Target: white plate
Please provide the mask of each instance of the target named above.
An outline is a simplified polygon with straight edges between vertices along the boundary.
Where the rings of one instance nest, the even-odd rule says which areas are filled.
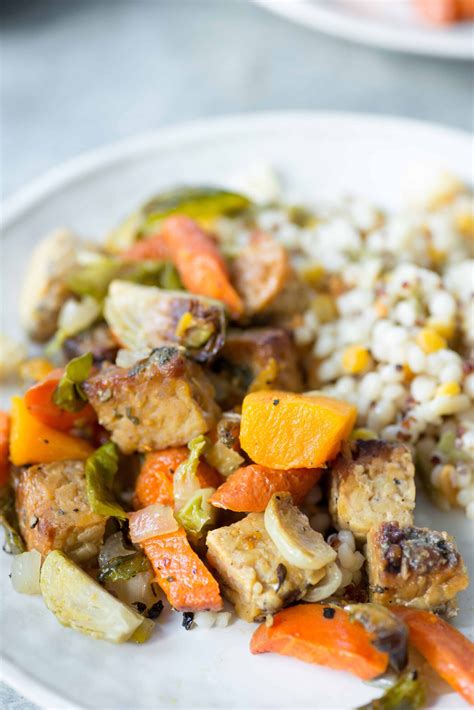
[[[48,175],[12,198],[4,208],[5,234],[1,299],[7,333],[19,334],[16,312],[19,287],[26,260],[37,238],[56,225],[69,225],[81,233],[99,237],[128,211],[155,191],[176,183],[225,183],[227,177],[259,159],[275,166],[293,193],[321,198],[337,197],[342,192],[353,192],[390,206],[399,204],[406,171],[414,161],[441,165],[467,179],[472,179],[469,136],[434,126],[394,119],[338,114],[270,114],[226,118],[171,129],[88,155]],[[355,708],[376,694],[375,690],[346,674],[271,655],[252,657],[247,649],[253,626],[240,622],[226,629],[185,631],[171,612],[161,619],[154,640],[143,646],[126,645],[116,646],[92,640],[60,626],[38,598],[16,595],[8,579],[10,558],[0,555],[2,669],[5,681],[32,700],[49,707],[140,708],[176,707],[185,708]],[[465,556],[470,554],[471,530],[461,515],[436,512],[431,506],[419,505],[417,521],[454,533]],[[473,592],[463,594],[460,625],[468,627]],[[437,702],[439,708],[466,707],[461,698],[451,693]]]
[[[254,0],[259,4],[274,12],[306,26],[343,38],[396,51],[458,59],[472,59],[474,55],[474,22],[463,22],[448,26],[435,26],[423,21],[414,8],[411,0]]]

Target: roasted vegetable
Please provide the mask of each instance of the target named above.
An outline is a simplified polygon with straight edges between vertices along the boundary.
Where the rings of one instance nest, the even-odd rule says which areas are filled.
[[[217,510],[208,502],[215,490],[214,488],[200,488],[188,500],[176,513],[176,519],[184,528],[188,532],[195,535],[199,535],[204,529],[215,523]]]
[[[10,575],[13,588],[19,593],[33,595],[40,594],[40,574],[42,559],[41,554],[36,550],[31,550],[14,556],[12,560],[11,575]]]
[[[250,207],[251,203],[245,196],[236,193],[213,187],[177,187],[161,193],[147,201],[138,211],[133,213],[117,228],[108,236],[106,244],[108,249],[113,252],[120,252],[132,246],[139,237],[155,233],[161,220],[170,215],[179,213],[197,219],[207,220],[221,215],[238,213]]]
[[[371,603],[369,604],[346,604],[344,607],[351,617],[362,624],[368,632],[375,635],[374,644],[378,649],[389,654],[390,665],[396,672],[400,672],[406,667],[408,658],[408,630],[406,624],[387,608],[381,605]]]
[[[84,440],[57,430],[44,424],[31,414],[24,399],[15,395],[12,399],[12,412],[10,440],[10,455],[12,463],[17,466],[36,463],[46,463],[71,459],[85,460],[93,451],[92,447]]]
[[[135,488],[134,505],[136,509],[157,503],[174,506],[173,487],[173,476],[180,465],[188,459],[189,451],[185,446],[177,448],[171,448],[147,454],[136,481]],[[203,461],[199,461],[196,473],[200,488],[214,488],[220,485],[222,478],[216,470]]]
[[[153,567],[157,581],[165,593],[171,605],[179,611],[219,610],[223,607],[218,584],[204,564],[191,547],[187,539],[184,529],[180,527],[178,531],[146,540],[142,546]]]
[[[282,556],[287,562],[301,569],[320,570],[337,559],[337,552],[325,542],[322,535],[311,528],[308,518],[293,503],[291,494],[287,492],[279,492],[272,495],[265,510],[264,519],[266,530]]]
[[[96,417],[94,410],[87,405],[83,390],[79,383],[76,391],[76,385],[71,379],[67,377],[62,369],[57,369],[50,372],[45,379],[29,388],[25,394],[24,399],[27,410],[38,420],[44,424],[60,431],[68,431],[77,426],[95,421]],[[66,401],[66,396],[62,397],[64,393],[76,409],[67,411],[54,401],[56,397],[59,402]],[[65,386],[61,393],[58,393],[58,388],[62,381]],[[80,391],[81,395],[77,396]]]
[[[269,235],[262,232],[255,232],[250,238],[249,243],[241,249],[232,264],[231,272],[236,288],[244,303],[246,315],[253,315],[262,311],[274,301],[282,291],[287,281],[289,273],[289,263],[287,251]]]
[[[60,551],[53,551],[46,557],[41,570],[40,586],[43,598],[47,606],[54,614],[60,623],[92,637],[118,643],[128,640],[143,622],[143,617],[135,611],[116,599]]]
[[[190,452],[186,460],[181,463],[175,472],[173,479],[173,490],[175,510],[180,510],[200,488],[197,471],[201,457],[209,447],[210,443],[206,437],[200,435],[189,442],[188,447]]]
[[[426,693],[425,688],[416,670],[406,670],[399,678],[394,685],[387,690],[381,697],[372,701],[365,705],[358,708],[358,710],[414,710],[425,707],[426,697]]]
[[[442,678],[455,690],[462,695],[469,704],[474,705],[474,644],[470,641],[460,632],[438,616],[431,612],[400,606],[392,607],[393,612],[403,620],[408,627],[410,643],[419,651]]]
[[[157,288],[141,286],[121,281],[113,281],[105,302],[104,315],[113,333],[122,346],[132,350],[146,347],[155,348],[165,344],[175,344],[183,346],[194,360],[205,362],[214,357],[224,343],[226,325],[224,309],[221,303],[199,296],[191,296],[182,292],[161,290]]]
[[[377,649],[373,644],[373,635],[367,632],[359,622],[351,620],[349,614],[342,609],[331,605],[317,604],[303,604],[280,611],[273,618],[273,623],[269,628],[265,623],[261,624],[252,637],[250,648],[252,653],[274,652],[295,657],[306,662],[313,663],[351,672],[365,680],[370,680],[384,673],[388,665],[388,655]]]
[[[72,292],[79,296],[90,296],[100,302],[106,297],[111,282],[117,279],[124,281],[163,288],[170,288],[179,289],[181,285],[179,278],[172,264],[165,261],[143,261],[129,263],[120,258],[97,254],[87,264],[75,267],[68,279],[68,284]]]
[[[76,255],[78,240],[72,233],[66,230],[57,230],[41,240],[31,255],[27,271],[24,278],[22,291],[20,299],[20,313],[22,326],[32,339],[43,342],[49,339],[55,332],[57,325],[59,313],[70,292],[67,283],[67,279],[76,262]]]
[[[5,486],[0,489],[0,525],[4,531],[4,540],[3,549],[6,553],[16,555],[25,551],[25,545],[20,533],[18,519],[15,507],[15,496],[13,491],[9,486]]]
[[[255,464],[251,464],[238,469],[228,477],[224,483],[219,487],[210,499],[212,505],[237,512],[263,512],[274,493],[288,491],[292,496],[295,503],[300,503],[318,481],[323,471],[316,469],[294,469],[286,471],[271,469]]]
[[[347,402],[323,396],[298,395],[281,391],[263,391],[248,394],[243,401],[240,439],[242,447],[255,462],[267,467],[286,470],[292,468],[316,468],[324,465],[336,456],[343,440],[348,437],[353,427],[357,412],[356,407]]]
[[[9,461],[9,446],[10,424],[10,417],[8,413],[0,410],[0,487],[6,484],[8,480],[10,464]]]
[[[87,330],[75,336],[68,338],[63,342],[62,349],[66,359],[70,360],[89,352],[92,354],[93,364],[100,364],[105,361],[114,362],[119,348],[119,344],[110,329],[106,323],[99,323]]]
[[[124,510],[116,501],[112,489],[113,483],[118,467],[118,452],[114,442],[108,442],[95,451],[87,460],[85,466],[85,471],[88,501],[92,511],[104,516],[112,516],[126,520],[127,516]]]
[[[66,366],[65,371],[58,384],[53,394],[53,401],[60,409],[70,412],[79,412],[84,408],[87,402],[87,397],[82,387],[82,383],[86,380],[89,375],[92,365],[93,358],[91,353],[86,353],[70,361]]]
[[[239,317],[243,311],[243,305],[239,296],[231,284],[226,264],[213,239],[192,220],[183,216],[175,216],[167,219],[163,224],[159,237],[163,242],[187,290],[193,293],[212,298],[224,302],[233,317]]]

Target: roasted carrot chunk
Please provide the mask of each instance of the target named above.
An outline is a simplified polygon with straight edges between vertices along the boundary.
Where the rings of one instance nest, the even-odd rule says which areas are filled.
[[[53,402],[53,394],[63,374],[63,369],[55,369],[47,375],[44,380],[34,385],[25,393],[24,400],[28,411],[37,419],[46,425],[61,431],[68,431],[79,423],[87,423],[96,421],[97,417],[91,405],[87,404],[79,412],[69,412],[62,409]]]
[[[0,410],[0,486],[5,484],[8,480],[9,468],[9,444],[10,422],[10,417],[8,413]]]
[[[163,224],[161,234],[171,259],[175,265],[184,285],[190,292],[214,298],[225,303],[234,317],[240,316],[243,311],[243,302],[230,282],[226,265],[213,239],[199,227],[198,223],[187,217],[178,215],[167,218]]]
[[[247,395],[243,401],[240,439],[242,447],[253,461],[266,467],[287,470],[294,468],[317,468],[323,466],[337,455],[343,440],[348,437],[354,425],[357,413],[356,407],[347,402],[323,396],[300,395],[281,391],[259,391]]]
[[[157,536],[144,541],[142,545],[144,551],[152,565],[158,583],[165,593],[170,604],[178,611],[220,610],[223,604],[218,583],[198,556],[191,548],[183,528],[161,536]]]
[[[275,652],[284,655],[294,657],[306,662],[327,666],[337,670],[346,670],[365,680],[370,680],[384,673],[388,665],[388,654],[377,650],[372,643],[372,637],[359,622],[351,620],[349,614],[341,608],[317,604],[303,604],[280,611],[273,618],[272,627],[267,627],[265,623],[261,624],[252,637],[250,647],[251,653]]]
[[[137,478],[135,487],[134,506],[137,509],[157,503],[173,506],[174,501],[173,494],[173,475],[180,464],[188,458],[190,452],[187,447],[177,447],[151,453],[146,455],[144,463]],[[216,488],[222,483],[223,479],[219,473],[205,462],[201,461],[198,466],[197,475],[201,488],[211,487]]]
[[[25,400],[17,396],[12,398],[11,428],[10,435],[10,458],[13,464],[18,466],[29,464],[47,463],[65,460],[83,460],[89,457],[93,452],[93,448],[84,440],[57,430],[44,424],[31,414],[27,407]]]
[[[160,260],[163,260],[169,257],[167,247],[160,233],[148,238],[137,242],[127,250],[121,254],[121,258],[125,261]]]
[[[214,506],[238,512],[263,512],[273,494],[277,492],[287,491],[291,493],[294,503],[299,504],[321,477],[322,470],[296,469],[285,471],[267,468],[256,463],[240,468],[230,475],[209,500]]]
[[[410,643],[420,652],[441,677],[469,703],[474,706],[474,645],[459,631],[435,614],[429,611],[400,606],[390,607],[408,626]]]

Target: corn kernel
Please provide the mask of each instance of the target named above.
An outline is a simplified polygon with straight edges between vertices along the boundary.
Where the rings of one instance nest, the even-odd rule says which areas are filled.
[[[455,226],[462,236],[468,239],[474,239],[474,214],[467,212],[463,212],[456,215],[455,220]]]
[[[409,383],[414,379],[415,375],[415,374],[411,369],[407,363],[403,363],[402,367],[404,382]]]
[[[377,299],[374,304],[374,307],[377,314],[380,318],[385,318],[388,316],[389,310],[387,305],[381,299]]]
[[[417,333],[416,341],[420,348],[427,354],[435,352],[446,347],[446,340],[433,329],[431,328],[424,328]]]
[[[351,345],[344,351],[342,359],[342,365],[345,371],[351,374],[357,374],[363,372],[369,365],[371,361],[370,355],[367,349],[359,345]]]
[[[443,321],[432,319],[431,318],[428,322],[429,327],[435,331],[443,338],[449,340],[453,338],[455,334],[455,323],[452,321]]]
[[[436,397],[443,396],[457,396],[461,391],[460,385],[456,381],[451,381],[443,384],[438,387],[436,391]]]
[[[23,380],[28,381],[41,381],[54,369],[54,365],[48,360],[44,358],[31,358],[20,365],[20,374]]]
[[[437,249],[430,243],[427,248],[427,253],[430,259],[435,266],[440,266],[446,261],[447,255],[445,251]]]
[[[320,323],[327,323],[336,319],[338,314],[337,307],[334,299],[328,294],[317,294],[311,303],[311,308],[316,315]]]
[[[304,282],[313,287],[318,286],[325,274],[325,269],[320,263],[314,263],[306,266],[300,271],[300,275]]]
[[[372,440],[377,439],[377,434],[373,430],[366,428],[357,428],[353,430],[353,431],[350,437],[351,440]]]

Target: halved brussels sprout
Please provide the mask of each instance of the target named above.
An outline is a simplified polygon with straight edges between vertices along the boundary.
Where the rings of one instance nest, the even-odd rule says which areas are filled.
[[[104,314],[108,324],[121,345],[131,350],[146,347],[155,348],[167,344],[177,344],[185,347],[191,357],[200,362],[205,362],[213,358],[225,342],[226,323],[224,305],[211,299],[178,291],[169,291],[147,286],[142,286],[118,280],[110,285],[108,296],[105,301]]]
[[[143,617],[135,611],[116,599],[60,551],[56,550],[47,555],[41,570],[40,587],[46,605],[55,615],[60,623],[95,638],[120,643],[130,639],[143,623]]]
[[[130,215],[114,230],[108,235],[106,246],[111,252],[118,253],[128,248],[140,237],[146,236],[155,231],[160,221],[173,214],[180,213],[196,219],[201,219],[205,220],[223,215],[235,214],[249,208],[252,203],[247,197],[238,193],[219,188],[205,187],[177,187],[161,193],[150,199],[138,210]]]

